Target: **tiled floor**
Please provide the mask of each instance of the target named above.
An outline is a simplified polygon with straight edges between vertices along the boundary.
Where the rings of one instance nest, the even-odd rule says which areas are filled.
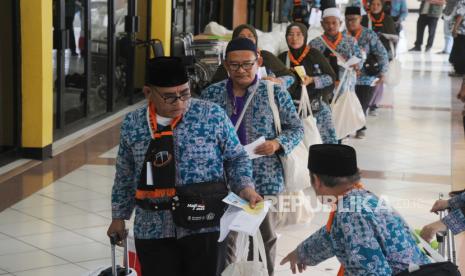
[[[427,211],[440,193],[450,192],[451,158],[451,128],[450,111],[451,105],[450,90],[458,88],[458,80],[448,78],[447,73],[450,69],[445,56],[433,54],[442,47],[441,23],[438,27],[437,46],[431,53],[405,53],[400,56],[403,66],[401,84],[393,88],[386,88],[394,93],[394,108],[381,109],[377,117],[368,117],[368,135],[364,140],[350,139],[347,143],[357,148],[359,167],[367,174],[364,182],[371,191],[386,197],[414,228],[418,228],[438,218]],[[0,213],[0,275],[81,275],[100,266],[110,264],[110,250],[105,232],[111,218],[110,209],[110,192],[115,171],[112,165],[85,164],[25,199]],[[324,224],[327,218],[327,213],[316,213],[311,225],[279,231],[277,263],[301,241]],[[308,270],[302,275],[335,275],[339,265],[334,258]],[[412,45],[416,15],[411,15],[406,30],[410,32],[408,46]],[[98,157],[102,159],[113,159],[116,155],[116,147]],[[277,276],[291,275],[289,268],[277,265]]]

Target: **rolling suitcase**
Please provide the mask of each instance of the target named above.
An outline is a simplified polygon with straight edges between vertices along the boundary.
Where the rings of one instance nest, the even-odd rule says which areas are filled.
[[[116,250],[117,236],[110,237],[111,251],[111,257],[112,263],[111,267],[100,268],[88,274],[85,274],[85,276],[137,276],[137,272],[133,269],[129,267],[128,260],[128,242],[127,238],[123,241],[124,249],[123,263],[124,263],[123,267],[116,264]]]

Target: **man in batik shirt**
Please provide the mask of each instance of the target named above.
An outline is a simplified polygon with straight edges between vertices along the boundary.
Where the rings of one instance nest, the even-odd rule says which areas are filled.
[[[422,265],[430,262],[417,246],[409,228],[400,215],[394,211],[376,196],[365,189],[360,181],[360,174],[357,166],[355,150],[351,146],[343,145],[322,144],[310,146],[309,168],[311,175],[312,185],[317,195],[327,199],[331,199],[332,209],[327,224],[300,244],[297,248],[283,259],[281,265],[290,262],[291,270],[302,272],[307,265],[314,266],[325,260],[335,256],[341,264],[338,275],[384,275],[395,275],[408,269],[410,264]]]
[[[178,57],[158,57],[148,61],[146,83],[143,89],[148,101],[146,105],[126,115],[121,127],[121,135],[116,167],[116,174],[112,192],[112,222],[108,230],[108,236],[117,235],[120,241],[125,237],[125,220],[129,220],[135,209],[134,232],[135,244],[143,275],[179,276],[184,275],[216,275],[216,264],[218,248],[219,220],[224,209],[220,204],[227,186],[234,192],[250,202],[252,206],[262,198],[254,191],[251,162],[239,141],[233,126],[223,109],[213,103],[191,98],[186,68]],[[190,200],[201,194],[197,209],[189,208]],[[192,221],[192,211],[206,212],[203,216],[195,216],[197,221]],[[194,197],[181,197],[181,190],[185,194],[189,189],[193,195],[196,190]],[[175,203],[183,204],[186,208],[172,208]]]
[[[345,18],[347,30],[343,32],[355,38],[361,50],[364,63],[357,78],[357,82],[355,87],[355,91],[364,111],[365,115],[368,109],[369,103],[371,102],[376,84],[383,81],[383,75],[388,71],[388,55],[386,50],[377,35],[373,30],[366,28],[361,25],[361,11],[359,7],[347,7],[345,13]],[[356,132],[356,138],[361,138],[365,137],[365,133],[366,127],[364,127]]]

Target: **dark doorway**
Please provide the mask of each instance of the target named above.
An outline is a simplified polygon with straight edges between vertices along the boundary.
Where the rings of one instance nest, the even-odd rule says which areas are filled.
[[[0,37],[2,41],[0,44],[0,166],[12,161],[18,157],[18,151],[20,144],[20,104],[19,100],[20,90],[20,56],[19,19],[19,1],[11,0],[0,1]]]

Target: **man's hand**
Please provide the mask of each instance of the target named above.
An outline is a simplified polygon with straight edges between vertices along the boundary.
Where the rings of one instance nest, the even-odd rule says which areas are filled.
[[[307,86],[313,83],[314,81],[313,77],[312,77],[305,75],[302,80],[302,85],[303,83],[306,87]]]
[[[437,232],[444,231],[448,230],[447,229],[446,224],[445,226],[440,220],[433,223],[424,226],[420,233],[420,235],[425,241],[430,242],[435,237]]]
[[[465,103],[465,79],[464,77],[462,84],[461,89],[458,94],[457,97],[460,100]]]
[[[244,199],[248,201],[250,206],[252,209],[255,208],[256,204],[259,202],[263,201],[263,198],[256,192],[254,188],[248,187],[247,187],[240,191],[239,196]]]
[[[458,31],[455,27],[452,31],[452,35],[455,39],[456,38],[458,34]]]
[[[264,80],[268,80],[274,83],[281,84],[283,84],[283,80],[279,78],[271,77],[268,76],[266,77],[261,78]]]
[[[431,212],[433,212],[437,213],[438,211],[442,211],[450,207],[447,200],[437,200],[434,204],[431,210]]]
[[[109,238],[112,234],[116,234],[117,236],[117,240],[118,240],[116,244],[119,246],[122,246],[123,244],[123,240],[126,239],[127,231],[126,233],[125,226],[125,221],[122,219],[113,219],[107,231],[107,234]]]
[[[296,268],[298,269],[299,273],[301,273],[306,270],[306,265],[301,263],[300,262],[298,258],[297,250],[294,250],[281,260],[280,265],[283,265],[287,263],[288,262],[290,263],[290,267],[294,275],[296,272]]]
[[[281,148],[281,145],[275,140],[268,140],[263,143],[255,149],[255,153],[259,155],[264,155],[268,156],[273,154]]]

